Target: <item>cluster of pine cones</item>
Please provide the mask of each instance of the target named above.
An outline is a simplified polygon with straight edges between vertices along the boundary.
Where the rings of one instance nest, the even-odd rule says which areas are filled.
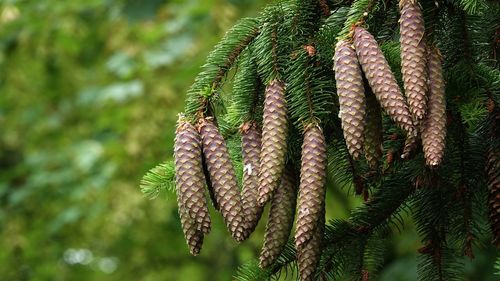
[[[297,177],[293,166],[285,163],[287,147],[288,124],[284,82],[280,80],[273,80],[266,86],[262,131],[256,121],[245,122],[240,128],[243,163],[243,189],[240,191],[227,146],[212,117],[202,117],[194,127],[181,115],[177,127],[174,153],[175,159],[178,206],[183,229],[191,254],[196,255],[200,252],[204,236],[210,232],[210,218],[204,189],[206,184],[215,207],[222,215],[229,231],[236,241],[242,241],[249,237],[260,219],[265,204],[270,200],[271,204],[260,260],[260,266],[265,269],[274,263],[286,245],[293,225],[297,198]],[[298,208],[296,232],[295,237],[298,261],[302,279],[307,281],[313,274],[320,257],[320,249],[324,223],[324,204],[327,160],[326,151],[326,142],[321,128],[317,122],[305,125],[298,197]]]
[[[356,161],[364,151],[367,162],[374,167],[381,156],[381,128],[378,104],[374,101],[373,94],[382,108],[401,129],[406,132],[407,137],[402,158],[407,158],[417,145],[417,141],[421,138],[427,165],[434,167],[440,164],[443,158],[446,132],[445,93],[440,52],[436,47],[426,44],[424,23],[420,6],[413,0],[401,0],[400,5],[401,10],[400,27],[401,65],[406,101],[388,64],[374,37],[362,27],[354,27],[352,40],[340,40],[335,48],[334,67],[340,106],[340,116],[347,146],[350,154]],[[363,74],[371,88],[365,93]]]
[[[191,253],[196,256],[201,250],[204,236],[210,232],[211,223],[205,191],[207,185],[214,206],[222,215],[228,229],[235,241],[242,241],[249,237],[259,221],[266,202],[271,203],[259,265],[265,269],[274,263],[286,245],[292,228],[297,204],[295,243],[301,280],[312,280],[320,258],[325,219],[326,170],[327,163],[326,144],[323,132],[318,122],[312,121],[304,126],[299,182],[294,167],[285,161],[287,149],[288,123],[284,81],[276,79],[269,82],[265,91],[262,128],[256,121],[250,120],[241,125],[240,130],[243,161],[243,187],[240,191],[232,162],[224,139],[220,133],[213,117],[200,116],[196,125],[191,123],[181,115],[176,132],[175,149],[176,183],[179,212],[184,234]],[[417,3],[403,0],[401,10],[401,57],[406,99],[402,95],[395,78],[374,37],[361,27],[354,27],[351,39],[341,40],[335,49],[334,64],[335,76],[340,104],[340,116],[348,150],[354,159],[358,159],[363,152],[368,162],[374,166],[381,157],[381,120],[379,104],[401,129],[406,132],[409,146],[414,144],[421,137],[428,166],[439,165],[443,155],[445,131],[445,112],[444,89],[439,50],[425,44],[422,14]],[[365,91],[363,73],[371,89]]]

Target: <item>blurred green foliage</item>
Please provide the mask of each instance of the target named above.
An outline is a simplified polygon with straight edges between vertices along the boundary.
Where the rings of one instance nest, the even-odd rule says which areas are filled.
[[[90,0],[70,1],[48,0],[1,0],[0,5],[0,280],[230,280],[239,265],[257,257],[263,234],[263,222],[249,241],[237,246],[227,233],[219,216],[213,215],[214,225],[199,257],[191,257],[184,242],[173,194],[159,194],[160,200],[146,200],[138,188],[142,175],[158,163],[171,158],[177,112],[182,110],[185,91],[193,81],[208,52],[237,19],[246,15],[255,15],[266,1],[234,0],[163,1],[159,0]],[[387,280],[415,280],[415,253],[420,244],[411,225],[391,240],[393,252],[388,253]],[[345,217],[356,200],[339,190],[330,190],[328,218]],[[478,268],[470,269],[472,277]]]
[[[138,189],[140,179],[145,172],[157,163],[172,157],[173,137],[177,112],[183,107],[184,93],[192,82],[207,53],[230,26],[243,14],[256,14],[263,1],[119,1],[103,0],[69,1],[48,0],[38,1],[3,1],[0,7],[0,280],[228,280],[242,259],[252,257],[253,249],[239,251],[224,232],[224,228],[216,226],[206,245],[202,256],[195,258],[188,256],[177,216],[176,205],[172,195],[161,194],[163,200],[168,195],[172,200],[147,201]]]

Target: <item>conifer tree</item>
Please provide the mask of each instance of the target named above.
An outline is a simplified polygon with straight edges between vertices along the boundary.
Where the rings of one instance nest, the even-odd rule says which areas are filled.
[[[463,255],[473,257],[473,245],[499,245],[499,200],[498,183],[500,72],[496,55],[500,54],[499,38],[500,7],[497,1],[479,0],[365,0],[343,1],[315,0],[290,0],[268,5],[257,17],[242,19],[228,32],[211,53],[192,87],[188,90],[181,128],[198,127],[202,143],[194,130],[189,134],[196,152],[188,152],[180,141],[175,163],[193,163],[199,176],[187,178],[186,166],[173,168],[174,163],[163,163],[146,174],[141,188],[148,194],[155,194],[158,189],[178,184],[180,215],[188,245],[194,255],[200,251],[209,218],[199,214],[199,207],[204,210],[205,186],[235,240],[240,241],[248,237],[259,220],[263,205],[268,201],[276,212],[270,216],[268,225],[280,233],[267,232],[261,261],[242,266],[234,280],[266,280],[285,271],[293,271],[300,280],[367,280],[378,273],[384,262],[382,245],[377,240],[404,223],[399,217],[402,210],[412,215],[422,246],[418,252],[418,275],[420,280],[455,280],[464,268],[458,265]],[[324,192],[330,189],[327,179],[333,179],[344,187],[362,191],[369,200],[352,210],[349,219],[325,221]],[[284,245],[294,213],[295,191],[283,171],[285,167],[300,176],[298,195],[295,238]],[[187,192],[196,192],[193,204],[183,195]],[[244,169],[243,179],[239,179],[234,167]],[[258,177],[247,170],[257,165]],[[195,181],[195,189],[189,189],[185,182]],[[243,145],[226,145],[241,140]]]

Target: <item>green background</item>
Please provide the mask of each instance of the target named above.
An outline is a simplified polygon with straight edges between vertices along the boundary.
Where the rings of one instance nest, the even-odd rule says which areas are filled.
[[[137,1],[99,0],[75,1],[45,0],[32,1],[0,0],[0,280],[230,280],[240,265],[257,257],[263,234],[263,221],[249,240],[239,245],[230,238],[219,215],[212,214],[214,225],[200,256],[191,257],[185,244],[177,214],[175,196],[170,193],[161,193],[155,201],[145,198],[138,188],[142,175],[160,162],[171,159],[177,113],[182,110],[184,96],[210,50],[230,27],[242,16],[254,16],[268,1],[236,0],[172,1],[150,0]],[[387,263],[379,280],[416,280],[417,249],[422,246],[409,219],[407,227],[394,235],[385,254]],[[476,249],[474,262],[465,261],[468,280],[492,280],[494,249]],[[331,188],[328,193],[328,218],[342,218],[361,201],[350,192]]]

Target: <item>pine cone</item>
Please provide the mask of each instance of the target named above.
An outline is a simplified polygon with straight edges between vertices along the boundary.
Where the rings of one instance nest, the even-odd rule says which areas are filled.
[[[259,203],[262,207],[270,199],[275,189],[278,185],[283,171],[287,144],[286,140],[288,132],[287,115],[287,110],[286,105],[284,83],[279,80],[272,80],[266,88],[265,95],[263,120],[262,143],[262,148],[260,158],[259,193]]]
[[[301,247],[312,238],[320,217],[325,198],[326,170],[327,163],[326,144],[322,130],[318,124],[312,123],[307,126],[304,133],[304,138],[302,148],[302,158],[298,204],[297,227],[296,225],[295,241],[297,249]]]
[[[428,110],[427,115],[423,123],[422,134],[421,134],[424,153],[427,165],[431,166],[435,166],[439,165],[444,154],[446,131],[446,116],[445,93],[444,78],[443,80],[441,61],[441,56],[438,49],[434,47],[430,47],[429,50],[428,64],[429,82],[429,93]]]
[[[194,256],[198,255],[200,252],[202,247],[204,235],[201,231],[197,230],[197,226],[195,222],[189,216],[185,208],[181,208],[182,204],[179,196],[178,197],[179,213],[182,227],[185,238],[191,254]]]
[[[492,102],[493,106],[490,112],[489,121],[489,134],[486,165],[486,169],[488,180],[489,196],[488,200],[490,225],[493,236],[493,244],[500,249],[500,111],[495,103]]]
[[[382,119],[380,106],[377,101],[375,96],[371,91],[367,91],[366,94],[367,107],[366,114],[366,124],[364,134],[365,139],[364,144],[364,149],[365,157],[368,163],[372,169],[375,169],[378,165],[379,162],[382,157],[382,146],[383,140],[382,123]]]
[[[176,186],[180,213],[183,209],[193,222],[195,227],[204,234],[208,234],[210,231],[211,223],[204,191],[205,181],[202,164],[201,143],[201,139],[199,134],[193,125],[185,121],[180,117],[176,133],[174,148],[174,152],[176,175]]]
[[[258,188],[259,184],[258,179],[260,164],[261,138],[261,131],[256,122],[252,121],[243,124],[240,130],[242,138],[242,155],[244,168],[243,177],[242,203],[244,219],[244,239],[246,239],[254,230],[260,219],[263,209],[258,203]]]
[[[322,243],[324,231],[324,220],[325,222],[324,213],[324,205],[321,206],[322,209],[321,216],[317,225],[315,228],[312,238],[302,246],[297,249],[297,262],[299,269],[300,280],[304,281],[315,280],[315,273],[319,263],[321,257],[322,249]]]
[[[356,26],[354,34],[354,43],[359,62],[372,90],[382,107],[398,126],[402,129],[409,135],[414,134],[415,130],[410,113],[407,106],[400,89],[392,72],[382,52],[373,36],[363,28]]]
[[[426,63],[427,59],[426,52],[426,47],[424,37],[425,27],[422,12],[416,0],[400,0],[400,7],[401,10],[400,27],[401,60],[405,94],[409,104],[409,108],[416,124],[426,116],[427,100],[426,96],[427,90],[427,70]]]
[[[363,133],[365,124],[365,110],[366,106],[362,76],[361,70],[357,58],[356,53],[351,44],[346,41],[339,41],[335,49],[334,62],[334,67],[337,90],[340,106],[340,110],[339,114],[342,122],[342,127],[349,152],[356,161],[362,152],[364,137]]]
[[[405,141],[403,152],[401,156],[402,159],[409,159],[414,156],[415,153],[417,149],[419,142],[419,137],[414,135],[410,136],[407,136],[407,137]]]
[[[494,238],[493,243],[496,247],[500,248],[500,154],[498,151],[494,152],[495,151],[490,150],[487,156],[487,164],[486,168],[488,177],[489,197],[488,199],[489,207],[489,215],[490,225]]]
[[[239,241],[243,241],[243,224],[244,220],[239,188],[234,170],[225,141],[210,117],[200,120],[199,128],[202,139],[203,154],[205,155],[206,165],[210,175],[210,179],[216,200],[228,229],[235,240]]]
[[[263,247],[260,256],[260,267],[265,268],[273,264],[283,250],[288,240],[293,224],[296,200],[296,179],[292,169],[290,167],[284,170],[280,186],[275,192],[271,201],[271,207],[269,213],[269,219],[266,226]]]
[[[202,158],[203,170],[205,177],[210,200],[212,202],[212,206],[213,206],[215,210],[220,211],[220,209],[216,199],[215,194],[210,178],[210,174],[207,167],[207,162],[205,158],[205,156],[202,152]]]

